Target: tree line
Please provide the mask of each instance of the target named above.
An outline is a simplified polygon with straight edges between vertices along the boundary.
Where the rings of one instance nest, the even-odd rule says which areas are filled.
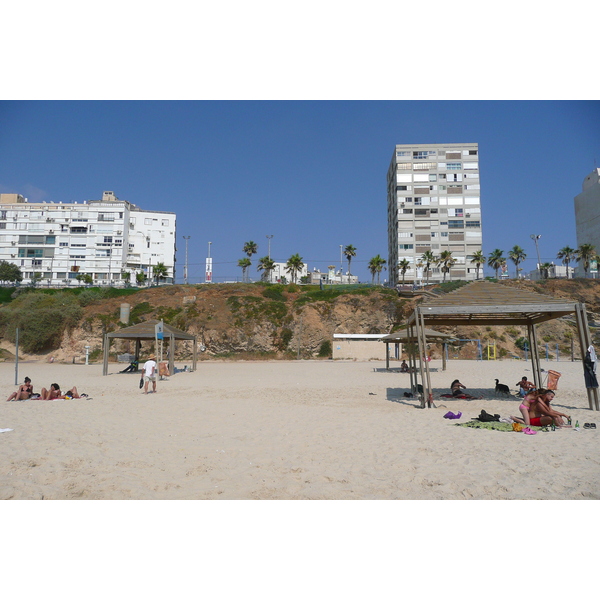
[[[482,251],[477,251],[472,254],[470,263],[475,265],[477,269],[477,280],[482,264],[494,269],[497,280],[499,271],[507,266],[507,259],[515,264],[515,278],[519,279],[519,274],[522,270],[519,266],[528,256],[520,246],[516,245],[508,252],[508,257],[505,257],[503,251],[499,249],[495,249],[486,257]],[[586,278],[592,261],[600,261],[600,257],[593,244],[582,244],[576,249],[566,246],[557,252],[557,257],[566,267],[568,278],[569,272],[569,265],[573,262],[578,262],[582,265]],[[445,283],[446,275],[450,276],[452,266],[457,263],[450,250],[441,251],[439,256],[434,255],[432,251],[427,251],[421,255],[420,259],[416,266],[424,269],[427,284],[429,281],[429,275],[433,266],[440,266],[443,274],[443,279]],[[406,258],[399,261],[397,268],[398,272],[402,277],[402,281],[404,284],[406,272],[411,268],[411,264]],[[543,278],[547,279],[553,264],[546,262],[539,265],[539,269]]]
[[[247,256],[238,260],[238,265],[242,270],[242,281],[249,281],[248,271],[252,265],[252,256],[258,252],[258,245],[253,241],[249,241],[244,244],[243,251]],[[299,273],[301,273],[305,265],[301,256],[297,253],[289,257],[287,261],[284,269],[290,276],[293,283],[296,283]],[[275,269],[275,262],[268,256],[264,256],[258,259],[257,267],[257,271],[262,272],[261,279],[265,281],[270,280],[272,271]],[[373,283],[376,275],[378,284],[380,279],[380,274],[388,262],[378,254],[369,261],[368,268],[372,275],[372,281]],[[357,253],[357,249],[352,245],[346,245],[343,249],[343,253],[346,258],[348,265],[348,276],[351,277],[351,262]],[[329,265],[329,270],[334,269],[335,265]]]

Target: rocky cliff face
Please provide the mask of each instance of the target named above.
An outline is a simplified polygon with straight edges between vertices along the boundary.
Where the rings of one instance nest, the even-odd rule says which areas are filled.
[[[39,357],[68,362],[85,360],[85,346],[90,346],[91,360],[101,360],[103,334],[126,326],[119,321],[121,304],[128,304],[130,309],[130,324],[155,318],[198,336],[198,341],[207,348],[200,358],[284,358],[328,356],[327,342],[331,345],[334,333],[390,333],[402,326],[419,298],[401,298],[392,290],[377,287],[361,289],[346,293],[333,289],[323,291],[307,286],[267,286],[256,284],[214,284],[195,286],[168,286],[141,290],[129,296],[93,301],[83,307],[84,315],[78,327],[64,332],[58,346]],[[600,330],[600,280],[549,280],[541,283],[506,281],[501,284],[520,287],[557,297],[562,297],[586,303],[592,334]],[[517,327],[467,327],[454,330],[442,329],[460,338],[478,340],[483,348],[494,345],[499,358],[522,354],[519,345],[528,332]],[[551,354],[569,355],[574,332],[573,319],[566,318],[542,324],[537,329],[541,344],[547,345]],[[476,358],[477,342],[456,344],[450,347],[450,358]],[[111,356],[134,351],[134,342],[119,339],[111,344]],[[178,342],[176,357],[181,360],[189,360],[192,348],[191,343]],[[11,353],[15,348],[4,340],[0,346]],[[430,350],[439,358],[442,349],[433,345]],[[150,343],[145,343],[142,352],[150,351]],[[595,339],[600,347],[600,335]]]
[[[207,348],[202,358],[231,356],[257,358],[314,357],[321,353],[327,354],[326,342],[331,343],[333,333],[389,333],[403,318],[403,310],[408,304],[407,300],[399,298],[394,291],[381,288],[367,288],[357,293],[340,294],[333,290],[307,292],[295,286],[266,286],[245,284],[204,286],[175,286],[148,289],[129,297],[107,300],[85,307],[85,315],[80,327],[64,333],[60,348],[50,354],[58,361],[82,360],[85,355],[85,346],[90,345],[93,359],[100,358],[103,334],[124,327],[118,320],[122,302],[130,305],[131,317],[130,324],[149,319],[162,319],[167,323],[198,336],[198,342]],[[133,352],[134,343],[124,340],[116,340],[111,343],[111,355]],[[191,356],[192,343],[177,342],[177,357],[184,360]]]

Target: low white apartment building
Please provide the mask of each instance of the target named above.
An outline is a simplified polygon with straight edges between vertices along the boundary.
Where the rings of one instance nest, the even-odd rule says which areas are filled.
[[[0,259],[17,265],[22,270],[25,285],[34,279],[41,280],[41,285],[63,286],[80,284],[76,279],[79,274],[91,274],[95,285],[124,285],[128,275],[132,285],[136,285],[136,275],[142,271],[151,282],[154,268],[160,262],[167,268],[167,275],[159,281],[173,284],[175,277],[176,226],[176,213],[143,210],[130,202],[119,200],[112,191],[105,191],[101,200],[67,203],[31,203],[20,194],[0,194]]]

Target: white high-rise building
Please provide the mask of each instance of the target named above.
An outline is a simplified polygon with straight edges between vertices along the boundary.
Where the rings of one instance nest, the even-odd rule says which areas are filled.
[[[173,283],[175,278],[176,214],[171,212],[146,211],[126,201],[119,200],[112,191],[105,191],[101,200],[90,200],[79,203],[31,203],[20,194],[0,194],[0,259],[18,265],[22,272],[25,284],[39,279],[41,285],[65,286],[78,284],[77,275],[90,274],[95,285],[124,285],[128,275],[132,285],[136,285],[136,276],[143,271],[150,282],[154,276],[153,269],[160,262],[167,268],[166,277],[160,279],[161,283]]]
[[[477,278],[477,266],[471,262],[473,253],[482,249],[482,237],[478,143],[396,145],[387,174],[388,243],[390,284],[402,283],[403,277],[396,267],[404,258],[409,265],[404,275],[406,282],[440,282],[444,280],[442,266],[432,263],[428,274],[424,272],[422,256],[428,251],[438,258],[443,251],[450,251],[455,262],[445,279],[473,280]]]
[[[582,192],[574,198],[575,217],[576,225],[577,248],[584,244],[590,244],[594,246],[597,252],[600,252],[600,169],[596,168],[584,179],[582,186]],[[584,278],[585,274],[583,267],[583,263],[578,263],[575,269],[576,276]],[[597,271],[597,267],[590,270]]]

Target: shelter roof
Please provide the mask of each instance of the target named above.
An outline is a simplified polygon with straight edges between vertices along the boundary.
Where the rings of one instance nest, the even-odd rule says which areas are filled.
[[[397,342],[406,341],[412,339],[416,339],[416,336],[410,334],[409,330],[405,329],[400,331],[390,334],[381,338],[381,341],[388,343],[391,342]],[[434,340],[436,339],[445,340],[456,337],[455,336],[426,328],[424,330],[425,337],[429,340]]]
[[[155,336],[155,327],[160,321],[153,319],[107,334],[109,338],[142,339],[153,339]],[[163,328],[165,337],[172,335],[175,340],[195,340],[196,336],[185,332],[170,325],[164,323]]]
[[[444,325],[523,325],[541,322],[574,313],[576,309],[576,302],[554,298],[550,296],[486,281],[477,281],[468,284],[439,298],[429,299],[419,304],[416,309],[423,317],[425,323]],[[411,319],[416,318],[414,313]]]

